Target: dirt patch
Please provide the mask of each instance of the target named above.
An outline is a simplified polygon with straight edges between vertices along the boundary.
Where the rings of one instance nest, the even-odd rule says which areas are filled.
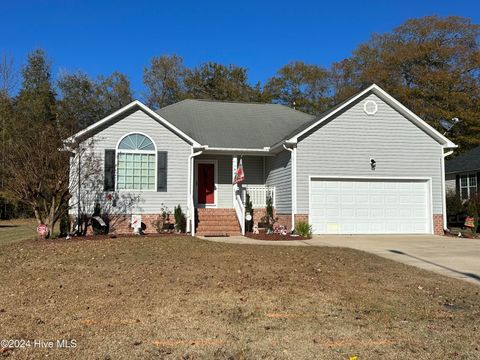
[[[76,339],[76,348],[46,348],[0,349],[0,355],[13,359],[49,358],[54,359],[306,359],[347,359],[354,355],[361,359],[420,359],[443,358],[480,359],[479,338],[480,288],[469,283],[445,277],[355,250],[324,247],[257,246],[219,243],[187,237],[162,236],[107,239],[86,241],[41,241],[2,245],[0,253],[0,332],[1,338],[41,340]]]

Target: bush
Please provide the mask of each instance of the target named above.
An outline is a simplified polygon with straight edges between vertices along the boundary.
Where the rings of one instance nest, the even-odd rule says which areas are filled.
[[[265,223],[267,229],[272,230],[275,223],[275,222],[279,219],[274,217],[274,215],[273,200],[271,196],[267,196],[266,203],[266,215],[262,218],[262,222]]]
[[[473,234],[476,235],[477,230],[479,223],[479,219],[480,199],[480,195],[478,194],[477,194],[473,196],[468,200],[467,209],[467,215],[474,218],[474,226],[475,227],[471,228]]]
[[[460,197],[460,194],[458,194],[454,191],[448,191],[446,195],[446,203],[447,215],[449,216],[453,216],[457,215],[462,214],[465,212],[465,207]]]
[[[176,206],[178,207],[174,207],[175,228],[176,231],[181,232],[185,232],[186,228],[186,218],[184,213],[183,213],[180,205]]]
[[[253,217],[254,213],[252,201],[250,200],[250,196],[247,191],[246,195],[245,204],[245,214],[250,213],[252,217],[251,221],[245,220],[245,231],[248,232],[252,232],[253,228]]]
[[[63,215],[60,220],[60,237],[65,237],[70,234],[71,225],[70,221],[70,217],[67,212],[66,214]]]
[[[300,221],[295,224],[295,231],[299,236],[310,238],[312,234],[312,226],[307,223],[307,222]]]

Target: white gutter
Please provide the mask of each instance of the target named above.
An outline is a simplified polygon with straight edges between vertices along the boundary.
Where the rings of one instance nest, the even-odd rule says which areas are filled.
[[[295,228],[295,224],[296,206],[296,171],[296,147],[290,148],[286,147],[283,143],[283,148],[291,153],[291,193],[292,191],[291,197],[292,201],[291,208],[291,230],[292,232]]]
[[[447,218],[446,199],[446,195],[445,174],[445,158],[453,153],[453,149],[445,153],[443,153],[443,149],[442,147],[441,168],[441,181],[443,198],[442,201],[442,208],[443,226],[444,230],[448,230],[447,223]]]
[[[188,199],[188,212],[189,218],[187,222],[187,227],[186,231],[188,232],[190,231],[192,236],[195,236],[195,208],[193,196],[194,192],[194,157],[201,155],[203,153],[203,149],[199,151],[194,153],[194,149],[192,146],[191,150],[191,154],[188,159],[188,189],[187,193]]]
[[[258,148],[233,148],[213,147],[205,146],[204,149],[206,151],[217,151],[222,152],[220,151],[228,152],[249,153],[269,153],[270,151],[270,147]]]

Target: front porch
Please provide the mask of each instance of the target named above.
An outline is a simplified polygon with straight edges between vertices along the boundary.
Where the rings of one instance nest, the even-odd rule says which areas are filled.
[[[203,154],[194,158],[193,165],[193,189],[194,226],[192,226],[192,234],[198,233],[203,234],[209,233],[220,234],[226,233],[231,234],[245,234],[245,205],[248,193],[253,209],[264,209],[267,203],[267,198],[271,197],[275,207],[276,199],[275,185],[269,184],[267,162],[266,156],[247,156]],[[246,179],[239,184],[233,184],[233,180],[241,158]]]

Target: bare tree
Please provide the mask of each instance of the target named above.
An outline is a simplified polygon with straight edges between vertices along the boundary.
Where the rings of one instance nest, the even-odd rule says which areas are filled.
[[[8,96],[17,84],[17,75],[14,68],[14,62],[13,57],[9,56],[3,53],[0,57],[0,91],[3,95]]]
[[[62,137],[55,124],[46,124],[32,131],[28,131],[12,141],[11,150],[6,156],[5,170],[8,175],[5,187],[5,193],[9,199],[19,202],[31,207],[38,224],[45,224],[52,231],[59,219],[68,212],[70,206],[77,205],[69,201],[74,193],[93,176],[97,176],[101,170],[100,163],[93,152],[82,153],[81,171],[79,176],[70,176],[70,172],[77,175],[78,163],[72,160],[72,150],[78,153],[79,149],[69,149],[64,147]]]

